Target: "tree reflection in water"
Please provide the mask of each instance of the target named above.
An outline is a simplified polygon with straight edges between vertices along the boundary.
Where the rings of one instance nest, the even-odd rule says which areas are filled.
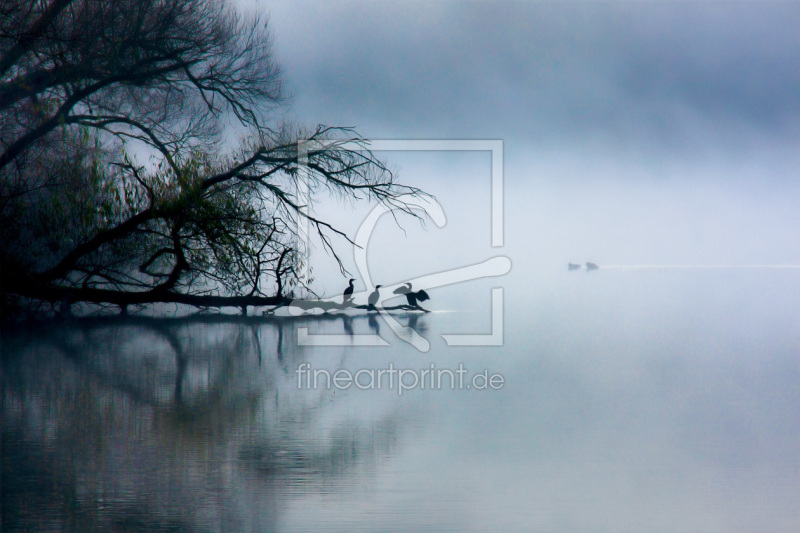
[[[380,461],[394,453],[404,418],[393,410],[362,420],[330,416],[337,400],[330,390],[299,390],[294,372],[300,358],[316,357],[297,345],[294,325],[278,320],[266,323],[255,319],[215,317],[202,319],[164,320],[129,318],[79,320],[3,333],[2,408],[3,531],[34,530],[271,530],[278,526],[282,505],[297,494],[328,490],[369,477]],[[331,319],[348,334],[368,330],[351,317]]]

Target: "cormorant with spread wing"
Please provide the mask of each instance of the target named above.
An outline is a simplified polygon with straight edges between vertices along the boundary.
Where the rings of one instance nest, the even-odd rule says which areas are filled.
[[[401,294],[406,296],[409,306],[426,311],[427,311],[418,304],[418,301],[425,301],[430,299],[430,298],[427,292],[423,290],[415,291],[412,290],[412,284],[408,281],[405,286],[398,287],[394,292],[396,294]]]

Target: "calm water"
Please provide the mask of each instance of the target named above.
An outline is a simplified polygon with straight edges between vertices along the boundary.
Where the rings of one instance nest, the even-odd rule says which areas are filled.
[[[440,333],[490,333],[489,292],[461,305],[444,290],[433,294],[432,309],[460,309],[415,318],[396,316],[432,342],[427,354],[396,338],[383,319],[206,320],[202,321],[94,320],[2,332],[2,531],[373,531],[708,532],[795,531],[800,522],[800,305],[800,274],[790,271],[759,272],[601,271],[519,278],[505,288],[504,347],[446,347]],[[505,383],[499,390],[439,390],[357,389],[298,387],[298,367],[305,362],[312,370],[415,369],[435,368],[502,375]],[[391,346],[298,346],[299,326],[314,334],[380,333]]]

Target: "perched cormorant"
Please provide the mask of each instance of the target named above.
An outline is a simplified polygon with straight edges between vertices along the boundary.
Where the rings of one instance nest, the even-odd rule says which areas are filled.
[[[370,307],[374,309],[376,304],[380,298],[379,289],[383,285],[376,285],[374,290],[370,295],[368,299],[368,303]]]
[[[416,291],[412,291],[412,284],[408,281],[405,286],[398,287],[394,292],[396,294],[402,294],[406,296],[409,305],[416,308],[421,308],[417,301],[425,301],[430,299],[429,295],[423,290]]]
[[[349,302],[353,300],[353,296],[354,288],[353,284],[355,280],[355,279],[351,278],[349,281],[349,286],[344,290],[343,295],[343,302],[345,303]]]
[[[581,265],[579,264],[568,263],[568,270],[572,271],[573,270],[577,270],[581,268]]]
[[[590,270],[595,270],[599,269],[599,266],[596,264],[591,262],[587,262],[586,265],[586,269],[592,271]]]

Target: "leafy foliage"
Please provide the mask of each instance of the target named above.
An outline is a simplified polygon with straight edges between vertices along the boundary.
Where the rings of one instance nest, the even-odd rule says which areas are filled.
[[[338,261],[331,237],[349,238],[325,221],[315,218],[297,193],[301,178],[314,190],[324,190],[335,195],[392,203],[414,216],[400,196],[424,194],[420,190],[395,183],[392,173],[368,150],[368,143],[349,128],[269,126],[272,111],[282,103],[280,70],[272,58],[269,30],[262,16],[242,16],[224,1],[204,0],[8,0],[0,10],[0,258],[3,300],[30,303],[66,300],[120,304],[171,301],[201,305],[279,303],[299,285],[302,262],[295,227],[297,216],[306,218]],[[229,138],[235,134],[244,139],[232,147]]]

